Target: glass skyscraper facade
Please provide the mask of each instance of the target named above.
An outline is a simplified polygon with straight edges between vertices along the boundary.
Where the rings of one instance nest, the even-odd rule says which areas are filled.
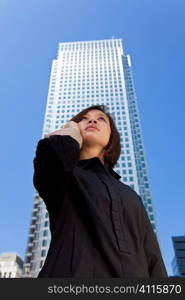
[[[185,277],[185,235],[183,236],[176,236],[172,237],[173,246],[175,254],[175,255],[172,261],[172,266],[173,274],[174,276]]]
[[[52,64],[48,95],[45,113],[42,136],[58,129],[70,119],[82,110],[92,105],[100,104],[104,104],[114,120],[120,134],[122,151],[119,160],[114,168],[122,177],[120,180],[133,188],[141,197],[149,216],[153,228],[156,233],[156,226],[154,210],[152,203],[151,193],[148,178],[146,161],[142,136],[140,121],[132,73],[130,56],[124,53],[122,39],[113,39],[76,42],[59,43],[57,59],[53,60]],[[25,260],[25,276],[36,277],[44,262],[47,253],[50,240],[48,213],[42,200],[36,190],[35,192]]]

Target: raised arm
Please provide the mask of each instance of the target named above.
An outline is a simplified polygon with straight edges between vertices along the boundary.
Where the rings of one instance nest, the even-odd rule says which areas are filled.
[[[68,128],[64,128],[54,132],[49,135],[45,138],[40,140],[38,143],[36,151],[36,155],[33,161],[34,167],[33,183],[38,192],[40,196],[44,201],[48,209],[52,207],[54,200],[61,198],[65,191],[66,186],[68,178],[69,172],[72,171],[79,159],[80,149],[82,142],[80,134],[77,123],[71,121]]]

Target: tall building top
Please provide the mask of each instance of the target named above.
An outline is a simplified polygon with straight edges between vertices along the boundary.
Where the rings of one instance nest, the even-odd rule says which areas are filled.
[[[76,41],[62,42],[58,43],[61,44],[76,44],[80,43],[87,44],[93,44],[97,43],[98,44],[107,43],[111,41],[111,42],[115,41],[117,41],[115,42],[120,41],[121,44],[122,42],[122,38],[117,39],[115,38],[111,38],[109,39],[96,40],[80,41]]]
[[[100,48],[102,49],[105,47],[116,47],[114,46],[120,47],[123,51],[122,39],[118,39],[112,38],[111,39],[97,40],[84,41],[66,42],[60,42],[58,52],[63,51],[78,51],[80,50],[93,48],[96,49]]]

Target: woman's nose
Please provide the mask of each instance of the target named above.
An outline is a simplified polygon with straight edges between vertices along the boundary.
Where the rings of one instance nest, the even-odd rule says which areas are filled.
[[[97,123],[97,121],[95,120],[89,120],[89,122],[93,122]]]

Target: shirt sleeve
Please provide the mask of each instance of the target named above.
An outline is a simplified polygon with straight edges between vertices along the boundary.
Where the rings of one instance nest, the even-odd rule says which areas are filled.
[[[35,157],[33,161],[34,168],[33,181],[34,186],[38,192],[40,196],[44,201],[47,207],[50,207],[57,198],[61,198],[65,191],[66,186],[69,173],[72,171],[79,159],[80,149],[79,143],[75,139],[68,135],[53,135],[48,138],[41,139],[37,145],[36,153]]]
[[[164,263],[159,246],[159,244],[155,233],[153,230],[150,220],[146,211],[143,203],[141,197],[139,197],[140,202],[141,206],[141,210],[143,234],[143,244],[147,261],[148,265],[149,276],[152,277],[161,278],[165,277],[164,278],[168,277],[168,276]]]

